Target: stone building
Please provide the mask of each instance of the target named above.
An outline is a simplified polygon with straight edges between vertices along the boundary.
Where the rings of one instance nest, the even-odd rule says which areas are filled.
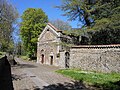
[[[51,24],[49,23],[48,23],[40,35],[38,39],[38,43],[37,46],[38,44],[37,48],[38,46],[37,51],[37,63],[45,64],[49,65],[60,66],[59,63],[60,65],[60,51],[64,50],[63,49],[62,45],[61,45],[63,41],[66,42],[70,42],[70,40],[71,40],[69,36],[64,35],[61,30],[59,30]]]
[[[84,70],[90,71],[105,72],[120,72],[120,44],[114,45],[80,45],[76,44],[76,43],[68,48],[68,47],[62,44],[68,43],[66,44],[70,43],[69,44],[74,42],[74,39],[71,37],[66,35],[60,30],[59,30],[49,23],[48,23],[46,27],[45,27],[43,31],[40,35],[38,39],[37,54],[37,63],[51,65],[58,66],[62,68],[78,68]]]

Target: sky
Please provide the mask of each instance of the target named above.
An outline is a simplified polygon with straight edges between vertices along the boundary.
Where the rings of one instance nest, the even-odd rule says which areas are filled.
[[[45,12],[48,17],[49,20],[54,20],[59,19],[65,21],[67,21],[68,18],[64,16],[61,15],[64,13],[64,12],[59,9],[55,8],[54,7],[54,6],[58,6],[62,4],[62,1],[61,3],[62,0],[10,0],[15,7],[16,7],[18,11],[20,16],[22,15],[24,11],[28,8],[40,8]],[[78,28],[78,21],[71,21],[73,22],[68,21],[69,23],[72,27],[73,28]]]

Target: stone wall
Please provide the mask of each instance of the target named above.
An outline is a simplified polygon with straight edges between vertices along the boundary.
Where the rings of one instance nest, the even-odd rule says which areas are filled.
[[[65,51],[61,52],[60,51],[60,55],[59,59],[60,57],[59,64],[60,68],[63,68],[64,70],[65,66]]]
[[[54,43],[50,42],[46,44],[41,45],[43,44],[41,44],[37,49],[38,49],[37,52],[38,56],[37,54],[37,63],[45,64],[50,65],[51,60],[51,56],[53,56],[53,64],[54,66],[58,66],[58,62],[59,60],[58,59],[60,58],[57,58],[57,50],[58,46]],[[41,63],[42,59],[41,56],[44,55],[44,63]]]
[[[69,64],[70,62],[70,68],[78,68],[84,70],[92,71],[103,72],[108,72],[106,73],[113,72],[120,72],[120,45],[98,45],[96,46],[76,46],[71,48],[70,51],[70,59]]]
[[[59,57],[58,59],[57,55],[59,52],[59,47],[58,42],[59,44],[60,40],[58,37],[60,37],[60,33],[58,32],[57,31],[55,27],[51,26],[51,24],[48,24],[43,31],[38,39],[38,41],[37,46],[38,44],[37,49],[37,63],[45,64],[50,65],[58,66]]]
[[[0,58],[0,90],[14,90],[13,87],[12,79],[11,72],[11,67],[8,61],[7,56],[6,56],[2,58]]]

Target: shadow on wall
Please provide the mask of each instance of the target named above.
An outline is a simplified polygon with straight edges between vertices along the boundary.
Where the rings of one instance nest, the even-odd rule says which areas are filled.
[[[14,90],[13,87],[12,79],[11,74],[11,67],[8,61],[7,56],[6,56],[0,59],[0,90],[2,89],[3,90]]]

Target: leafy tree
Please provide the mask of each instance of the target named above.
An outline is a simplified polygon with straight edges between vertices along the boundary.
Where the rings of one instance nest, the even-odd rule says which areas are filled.
[[[60,30],[71,30],[72,28],[68,22],[65,22],[59,19],[55,19],[57,20],[51,20],[50,23],[54,25],[54,26]]]
[[[25,49],[27,53],[30,58],[31,58],[33,54],[34,57],[37,51],[37,42],[38,36],[42,31],[48,21],[48,18],[45,14],[42,9],[29,8],[25,11],[24,12],[22,16],[22,21],[20,29],[20,33],[23,43],[23,44],[25,47]]]
[[[99,1],[95,4],[96,12],[95,11],[94,16],[95,23],[94,25],[90,30],[94,31],[93,35],[92,33],[91,44],[119,44],[120,42],[120,18],[119,19],[120,15],[120,0],[101,0]]]
[[[112,14],[113,15],[115,13],[120,13],[118,12],[120,9],[120,0],[100,0],[96,1],[96,3],[94,5],[94,10],[95,8],[94,12],[94,16],[95,18],[93,19],[98,20],[99,20],[103,18],[110,18]]]
[[[25,55],[24,47],[22,42],[20,41],[18,41],[15,46],[16,46],[16,50],[15,48],[16,53],[18,56],[21,55]]]
[[[56,6],[56,8],[58,8],[62,10],[63,12],[64,10],[64,14],[62,15],[68,16],[69,21],[70,20],[74,20],[79,19],[79,21],[81,21],[84,25],[89,26],[91,26],[92,25],[93,27],[94,21],[99,20],[105,18],[110,18],[112,14],[113,15],[115,13],[117,13],[118,15],[120,8],[120,0],[62,0],[63,2],[61,6]]]
[[[68,17],[69,20],[74,20],[78,19],[82,24],[83,22],[83,25],[87,26],[91,26],[93,22],[92,17],[91,13],[92,14],[94,10],[92,7],[92,5],[93,5],[95,1],[93,0],[63,0],[63,2],[61,6],[56,6],[56,8],[58,8],[65,12],[63,15]]]
[[[59,8],[65,12],[64,16],[68,16],[69,19],[72,20],[78,19],[85,25],[81,28],[84,30],[85,28],[87,32],[85,32],[87,36],[85,38],[89,40],[82,40],[84,41],[88,41],[88,44],[110,44],[115,43],[113,44],[120,43],[120,39],[118,35],[119,35],[120,31],[120,13],[120,0],[63,0],[63,4],[61,6],[57,6],[57,8]],[[85,35],[84,33],[83,35]]]
[[[18,17],[18,13],[14,6],[12,4],[6,0],[0,0],[0,32],[1,36],[0,34],[0,41],[1,49],[2,51],[6,51],[11,47],[9,47],[12,41],[13,44],[12,37],[12,33],[13,33],[15,29],[14,30],[13,24],[15,24]]]

